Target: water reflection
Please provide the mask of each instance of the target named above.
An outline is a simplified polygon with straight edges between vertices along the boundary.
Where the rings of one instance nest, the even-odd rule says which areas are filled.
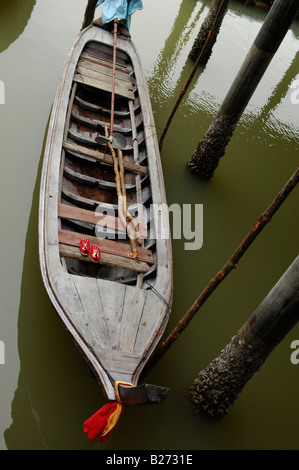
[[[38,207],[40,175],[39,167],[33,198],[26,239],[21,288],[21,294],[18,321],[18,349],[20,360],[20,370],[17,387],[12,404],[12,423],[4,434],[7,449],[28,450],[59,449],[84,448],[84,444],[89,445],[83,433],[83,422],[90,413],[90,401],[93,396],[99,407],[103,398],[93,379],[88,376],[83,359],[73,344],[70,337],[63,327],[47,295],[43,285],[39,264],[38,253]],[[85,390],[88,394],[89,399],[85,403]],[[87,390],[89,382],[93,390]],[[41,156],[40,167],[42,162]]]
[[[38,211],[39,171],[37,176],[27,233],[22,278],[18,325],[18,343],[20,359],[20,372],[12,406],[12,425],[4,432],[7,449],[146,449],[191,449],[298,448],[298,399],[298,369],[289,362],[289,344],[287,340],[248,386],[225,420],[214,424],[195,417],[186,399],[186,393],[196,374],[210,362],[244,322],[296,255],[298,233],[295,215],[299,201],[291,198],[242,262],[235,273],[207,304],[199,316],[163,359],[151,372],[148,382],[162,384],[172,390],[162,407],[126,409],[112,440],[105,446],[88,442],[81,424],[106,401],[97,384],[86,373],[84,362],[61,323],[43,287],[38,260]],[[222,66],[236,60],[229,48],[235,37],[232,26],[240,32],[240,41],[234,50],[242,56],[251,44],[246,42],[247,30],[241,35],[242,30],[258,27],[265,12],[247,8],[232,0],[220,39],[206,68],[198,71],[199,80],[195,78],[170,130],[170,137],[165,142],[162,158],[169,204],[204,203],[204,244],[201,250],[188,253],[183,248],[183,240],[174,240],[175,296],[169,331],[174,327],[205,285],[231,254],[244,235],[293,171],[298,160],[292,133],[288,153],[285,148],[285,128],[290,107],[288,88],[298,69],[298,54],[287,51],[288,62],[281,71],[269,95],[267,86],[262,86],[262,106],[248,114],[248,123],[244,123],[247,134],[243,135],[240,125],[230,145],[229,154],[213,181],[203,183],[185,171],[185,165],[200,137],[200,130],[205,131],[226,90],[217,78],[225,73]],[[171,108],[172,102],[182,87],[193,64],[187,58],[190,47],[211,2],[183,0],[173,27],[154,65],[149,79],[154,110],[161,126]],[[32,119],[22,119],[28,136],[28,158],[35,158],[30,146],[37,138],[36,124],[32,125]],[[24,196],[25,186],[20,183],[16,189],[18,201]],[[40,108],[47,106],[45,94],[40,94]],[[40,70],[34,61],[30,72],[33,76]],[[52,38],[58,50],[61,39]],[[290,120],[290,129],[295,129],[296,121]],[[271,133],[275,136],[275,148],[269,148],[273,141]],[[294,36],[290,36],[290,42],[295,50]],[[298,24],[292,31],[298,37]],[[15,126],[9,140],[15,139]],[[291,338],[298,338],[298,327]],[[8,276],[3,263],[3,276]],[[31,112],[36,114],[37,110],[33,105]],[[12,156],[17,155],[14,147]]]
[[[210,119],[215,116],[238,70],[246,56],[267,14],[267,10],[245,6],[240,1],[231,1],[210,59],[205,67],[199,67],[177,112],[185,116],[191,124],[202,114]],[[283,137],[287,142],[297,138],[298,116],[296,107],[289,106],[291,84],[298,72],[298,48],[296,43],[298,36],[298,20],[295,20],[280,49],[272,61],[243,114],[240,125],[243,132],[250,129],[253,139],[265,138],[269,134],[275,139]],[[202,1],[195,4],[182,2],[170,33],[152,68],[148,81],[154,108],[159,111],[156,118],[158,134],[161,133],[169,113],[190,75],[194,62],[187,58],[201,24],[206,17],[211,1]],[[230,60],[234,64],[235,70],[231,71]],[[259,125],[256,124],[259,116]],[[202,125],[202,131],[206,130]]]
[[[3,1],[0,2],[0,53],[7,49],[23,32],[29,20],[34,7],[37,1],[33,0],[17,0]]]
[[[156,61],[148,78],[148,83],[153,101],[156,99],[161,109],[166,102],[167,102],[171,96],[176,96],[177,90],[183,86],[184,75],[181,69],[182,53],[186,55],[185,46],[190,40],[191,35],[198,23],[208,1],[198,2],[194,6],[193,2],[182,2],[171,31]],[[175,83],[178,79],[179,83]]]

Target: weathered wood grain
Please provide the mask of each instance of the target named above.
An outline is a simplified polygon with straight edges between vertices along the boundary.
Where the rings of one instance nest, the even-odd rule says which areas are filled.
[[[107,65],[100,62],[95,62],[86,57],[86,55],[83,59],[81,55],[81,60],[79,60],[77,69],[79,73],[81,73],[80,68],[83,67],[83,70],[89,70],[99,74],[108,76],[111,81],[112,74],[112,67]],[[118,68],[115,72],[115,75],[118,80],[121,80],[131,85],[136,81],[130,76],[130,74],[123,70]],[[131,88],[134,90],[134,87]]]
[[[83,74],[81,73],[76,73],[74,77],[75,82],[79,83],[110,92],[112,92],[112,84],[107,81],[102,76],[102,80],[91,76],[91,72],[87,72]],[[122,86],[120,83],[116,83],[115,88],[115,92],[117,95],[125,97],[129,99],[134,99],[135,97],[134,93],[129,86],[127,88]]]

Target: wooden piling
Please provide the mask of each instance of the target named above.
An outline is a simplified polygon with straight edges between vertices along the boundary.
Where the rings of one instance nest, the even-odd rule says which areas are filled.
[[[188,164],[189,169],[194,173],[203,178],[211,178],[219,163],[220,158],[225,154],[225,149],[230,140],[242,114],[260,81],[299,10],[299,0],[275,0],[262,26],[224,100],[214,120],[211,124],[207,132],[199,143]]]
[[[85,12],[85,14],[82,26],[82,30],[91,24],[94,18],[95,9],[96,9],[97,0],[88,0]]]
[[[201,55],[197,65],[206,65],[209,59],[212,52],[213,47],[217,39],[218,34],[224,17],[228,6],[229,0],[213,0],[210,7],[208,14],[201,26],[200,30],[194,42],[191,50],[189,54],[189,59],[196,61],[199,55]],[[201,51],[205,48],[202,54]]]
[[[215,360],[211,362],[205,370],[201,371],[190,388],[190,399],[197,412],[215,418],[220,418],[227,414],[229,406],[233,404],[247,383],[259,369],[273,350],[299,320],[299,255],[249,319]]]

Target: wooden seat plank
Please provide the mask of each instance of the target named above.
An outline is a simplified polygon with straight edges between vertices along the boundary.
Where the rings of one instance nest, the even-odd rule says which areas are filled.
[[[113,49],[109,50],[108,47],[105,51],[103,50],[99,50],[97,46],[93,47],[94,45],[90,43],[84,48],[83,54],[84,53],[85,54],[86,53],[93,57],[94,57],[100,60],[104,60],[112,64],[113,58]],[[116,56],[116,64],[125,68],[127,67],[126,56],[122,54],[122,52],[118,50]]]
[[[122,243],[112,240],[99,238],[94,236],[89,236],[75,232],[69,230],[59,229],[59,242],[66,245],[74,246],[78,247],[81,239],[88,238],[91,244],[97,244],[102,252],[125,257],[131,259],[132,257],[131,248],[129,244]],[[154,262],[153,256],[151,250],[146,249],[142,247],[137,247],[138,260],[145,262],[149,264],[153,264]]]
[[[102,253],[100,259],[99,264],[104,264],[102,265],[108,266],[131,270],[137,272],[144,273],[149,272],[150,268],[147,263],[130,259],[120,256],[106,253]],[[59,243],[59,248],[60,256],[62,257],[79,259],[79,260],[92,263],[90,256],[82,256],[81,252],[79,247],[72,246]]]
[[[112,83],[106,82],[104,80],[100,80],[89,76],[76,73],[74,76],[74,80],[75,82],[90,86],[101,90],[107,91],[111,93],[112,91]],[[133,100],[135,99],[135,93],[130,90],[123,87],[116,83],[115,86],[115,94],[124,97],[128,99]]]
[[[64,204],[58,204],[58,215],[60,218],[64,218],[83,222],[87,222],[96,225],[98,224],[117,231],[124,232],[126,231],[119,218],[108,214],[97,214],[96,212]],[[143,224],[139,224],[139,229],[141,237],[147,238],[147,227]]]
[[[111,80],[111,78],[113,73],[113,69],[109,66],[94,62],[84,58],[78,61],[78,71],[80,74],[80,67],[83,67],[84,69],[88,69],[95,72],[109,76]],[[118,79],[131,84],[134,83],[134,80],[129,74],[122,70],[116,70],[115,73],[115,77]]]
[[[112,77],[112,73],[104,73],[99,70],[94,70],[94,69],[90,67],[86,67],[85,65],[78,65],[77,68],[77,73],[81,74],[81,75],[100,80],[104,81],[110,84],[111,82]],[[133,92],[135,87],[132,81],[124,80],[120,78],[116,75],[115,78],[115,86],[120,88],[119,89],[123,88],[126,92],[128,90]]]
[[[110,68],[112,69],[113,65],[112,60],[110,61],[106,59],[97,57],[94,55],[92,55],[87,52],[83,52],[81,55],[81,59],[85,60],[97,65],[101,65],[105,67]],[[125,65],[118,63],[116,63],[116,70],[125,74],[130,74],[130,72]]]

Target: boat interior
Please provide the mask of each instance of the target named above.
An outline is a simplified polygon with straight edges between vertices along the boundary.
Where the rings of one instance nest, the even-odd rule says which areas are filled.
[[[138,90],[131,61],[128,55],[122,51],[117,50],[114,80],[115,96],[112,105],[113,67],[113,48],[91,40],[85,46],[76,67],[65,125],[61,159],[59,198],[59,236],[61,261],[68,273],[82,276],[93,277],[144,288],[156,278],[156,239],[150,236],[152,195],[148,167],[148,156],[143,118]],[[122,176],[122,200],[128,211],[125,215],[126,223],[135,230],[136,258],[132,255],[132,243],[129,231],[121,222],[119,216],[119,188],[116,180],[114,151],[117,157],[119,171]],[[80,253],[79,244],[84,237],[100,247],[101,255],[99,264],[92,262],[90,256],[86,257]],[[111,139],[111,113],[113,113],[113,130],[115,138]],[[119,145],[121,147],[122,169],[120,164]]]

